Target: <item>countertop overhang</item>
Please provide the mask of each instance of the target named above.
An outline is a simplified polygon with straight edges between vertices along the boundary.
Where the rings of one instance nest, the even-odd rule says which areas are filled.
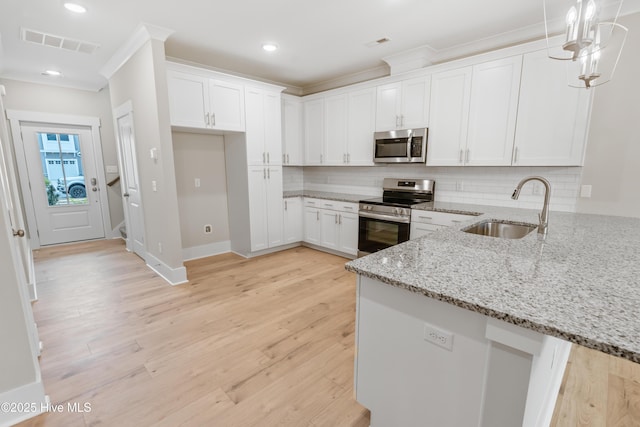
[[[632,218],[559,212],[551,212],[548,236],[543,242],[535,230],[521,239],[503,239],[464,233],[462,229],[486,219],[504,220],[537,224],[539,211],[498,207],[435,202],[414,207],[418,209],[460,213],[484,213],[456,227],[442,229],[430,234],[347,263],[347,270],[442,301],[523,327],[640,363],[640,218]]]

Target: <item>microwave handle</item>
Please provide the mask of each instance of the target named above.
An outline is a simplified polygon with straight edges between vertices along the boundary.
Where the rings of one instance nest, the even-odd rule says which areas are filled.
[[[411,152],[412,146],[412,139],[413,139],[412,135],[410,135],[407,140],[407,152],[406,150],[407,156],[405,156],[409,159],[412,158],[412,150]]]

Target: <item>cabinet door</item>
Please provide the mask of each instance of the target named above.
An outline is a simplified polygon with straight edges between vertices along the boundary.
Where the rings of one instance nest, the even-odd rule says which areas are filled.
[[[348,112],[347,116],[348,126],[347,153],[347,163],[351,165],[373,165],[373,136],[375,129],[376,89],[372,88],[349,93],[348,98]]]
[[[268,228],[269,226],[267,215],[267,169],[264,167],[251,167],[249,170],[249,205],[250,225],[251,251],[257,251],[269,248]]]
[[[464,149],[466,145],[469,111],[470,90],[472,67],[463,68],[433,75],[432,80],[430,111],[430,123],[427,150],[427,164],[431,166],[449,166],[464,165]]]
[[[190,74],[172,71],[168,71],[168,87],[171,125],[195,128],[206,128],[208,124],[210,107],[209,102],[209,80],[206,78]]]
[[[261,90],[247,87],[245,95],[246,101],[246,129],[247,159],[249,165],[264,165],[268,162],[266,161],[265,138],[265,108],[263,93]]]
[[[338,250],[339,238],[338,216],[338,212],[330,210],[320,209],[320,245],[330,249]]]
[[[267,158],[267,164],[272,165],[282,165],[282,129],[281,106],[281,97],[280,93],[272,92],[264,92],[264,120],[265,150]]]
[[[433,225],[429,224],[415,223],[412,222],[410,228],[410,240],[412,240],[432,233],[436,231],[440,228],[444,228],[441,226]]]
[[[302,102],[300,99],[285,95],[282,102],[283,156],[283,164],[290,165],[303,165],[303,127]]]
[[[519,166],[581,166],[586,142],[589,113],[593,90],[581,90],[567,86],[566,70],[564,61],[555,61],[548,58],[545,50],[524,54],[515,141],[513,164]]]
[[[347,126],[348,122],[347,111],[347,94],[328,96],[324,100],[325,146],[323,164],[330,165],[343,165],[347,163]]]
[[[521,55],[509,58],[485,63],[473,66],[467,146],[466,165],[490,166],[511,165],[514,140],[522,59]]]
[[[340,245],[338,249],[342,252],[357,256],[358,246],[359,216],[354,213],[339,213],[339,220],[340,232],[339,230]]]
[[[324,129],[324,99],[317,99],[304,102],[304,131],[305,165],[321,165],[323,161]]]
[[[282,205],[283,203],[283,187],[282,166],[272,166],[267,168],[266,203],[267,228],[268,236],[268,247],[274,247],[284,244],[283,219]]]
[[[239,131],[245,131],[245,126],[244,91],[243,86],[218,80],[210,80],[209,91],[210,91],[211,115],[211,128],[220,130]]]
[[[316,208],[308,207],[304,207],[304,241],[310,243],[320,245],[320,232],[321,228],[320,215],[320,210]]]
[[[401,97],[402,84],[398,82],[377,87],[376,108],[376,120],[375,131],[383,131],[394,130],[399,127],[400,123]]]
[[[400,127],[403,129],[420,128],[427,127],[429,122],[430,84],[431,80],[429,76],[425,76],[403,81],[402,84],[401,110],[400,117]]]
[[[284,243],[287,244],[303,241],[303,218],[302,201],[298,196],[293,198],[288,198],[284,199],[283,214],[284,238]]]

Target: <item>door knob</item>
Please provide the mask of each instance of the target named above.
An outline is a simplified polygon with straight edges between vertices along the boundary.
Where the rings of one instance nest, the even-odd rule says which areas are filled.
[[[16,231],[15,230],[11,230],[13,231],[13,236],[16,237],[24,237],[25,235],[25,234],[24,230],[20,229]]]

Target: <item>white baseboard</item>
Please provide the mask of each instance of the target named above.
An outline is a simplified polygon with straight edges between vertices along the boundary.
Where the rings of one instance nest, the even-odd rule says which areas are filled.
[[[125,222],[123,221],[116,226],[116,227],[112,229],[111,234],[111,238],[113,239],[122,238],[122,236],[120,232],[120,228],[124,226],[125,226]]]
[[[176,268],[170,267],[160,260],[147,252],[147,256],[146,260],[147,266],[153,270],[171,285],[177,285],[182,284],[188,282],[187,277],[186,270],[187,269],[183,266]]]
[[[321,246],[306,242],[302,242],[301,245],[319,251],[328,253],[350,259],[355,259],[358,257],[355,255],[349,254],[331,249]]]
[[[187,248],[183,248],[182,252],[184,261],[193,260],[221,254],[231,252],[231,246],[230,241],[222,241],[209,244],[196,246]]]
[[[295,242],[297,243],[292,243],[279,246],[255,252],[243,253],[231,250],[231,252],[238,255],[248,259],[264,255],[281,251],[289,249],[296,247],[301,246],[301,242]]]
[[[9,405],[16,404],[15,408],[9,407],[9,411],[4,410],[0,411],[0,427],[8,427],[38,415],[46,411],[48,402],[42,382],[38,381],[1,393],[0,394],[0,403],[8,403]]]

